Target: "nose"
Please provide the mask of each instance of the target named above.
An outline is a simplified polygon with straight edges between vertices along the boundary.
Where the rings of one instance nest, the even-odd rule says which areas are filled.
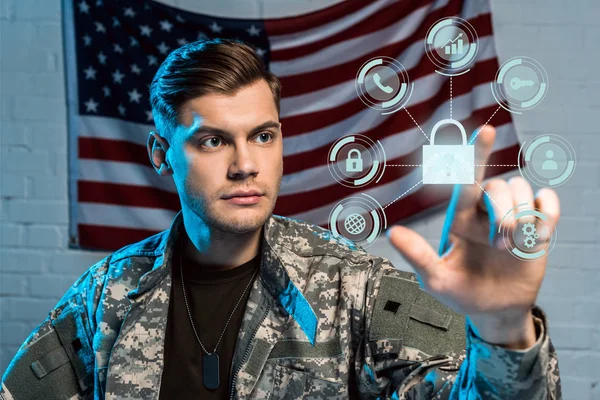
[[[234,147],[232,158],[228,171],[228,176],[233,179],[238,179],[247,177],[249,175],[255,175],[259,172],[255,154],[252,153],[252,150],[247,143],[242,144],[236,144]]]

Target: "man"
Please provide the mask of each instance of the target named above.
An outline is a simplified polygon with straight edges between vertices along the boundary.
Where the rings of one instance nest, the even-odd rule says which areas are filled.
[[[441,258],[417,233],[399,226],[389,233],[391,242],[417,271],[418,275],[396,270],[387,259],[371,255],[348,240],[310,224],[272,214],[279,191],[283,167],[282,129],[279,120],[280,84],[250,47],[235,41],[215,40],[191,43],[173,51],[160,67],[151,85],[151,100],[157,131],[149,134],[147,147],[150,161],[159,175],[173,177],[183,206],[168,230],[114,252],[83,273],[45,320],[26,340],[2,379],[3,398],[42,398],[177,399],[197,398],[284,399],[318,398],[469,399],[560,399],[561,395],[557,360],[543,312],[534,304],[545,272],[546,259],[523,263],[511,256],[498,239],[488,243],[490,219],[495,222],[516,204],[534,203],[556,222],[559,216],[558,200],[553,190],[541,190],[535,198],[530,187],[523,179],[492,180],[484,187],[495,203],[487,203],[476,185],[461,187],[450,235],[452,246]],[[485,164],[496,133],[487,125],[476,140],[477,165]],[[483,180],[484,167],[477,167],[476,179]]]

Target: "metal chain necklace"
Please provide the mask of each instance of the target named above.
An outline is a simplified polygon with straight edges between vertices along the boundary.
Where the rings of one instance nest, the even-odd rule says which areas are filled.
[[[209,353],[201,342],[193,321],[186,295],[183,273],[183,244],[182,244],[179,258],[180,264],[180,269],[182,285],[182,290],[186,307],[190,322],[196,338],[205,353],[203,356],[203,383],[206,388],[212,390],[218,388],[219,384],[219,358],[216,352],[218,346],[234,313],[247,290],[254,278],[258,270],[255,270],[250,280],[246,286],[241,296],[238,300],[224,327],[212,353]]]

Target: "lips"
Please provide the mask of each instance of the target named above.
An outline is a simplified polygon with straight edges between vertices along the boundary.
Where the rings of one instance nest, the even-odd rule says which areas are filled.
[[[259,197],[265,194],[257,190],[251,190],[245,191],[239,190],[223,196],[223,199],[230,199],[236,197],[248,197],[257,196]]]

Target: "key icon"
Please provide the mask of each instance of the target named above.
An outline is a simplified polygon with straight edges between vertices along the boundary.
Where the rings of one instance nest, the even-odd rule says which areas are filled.
[[[533,86],[534,82],[530,80],[522,80],[518,77],[513,77],[510,82],[510,85],[513,90],[517,90],[521,88],[522,87],[529,87]]]

